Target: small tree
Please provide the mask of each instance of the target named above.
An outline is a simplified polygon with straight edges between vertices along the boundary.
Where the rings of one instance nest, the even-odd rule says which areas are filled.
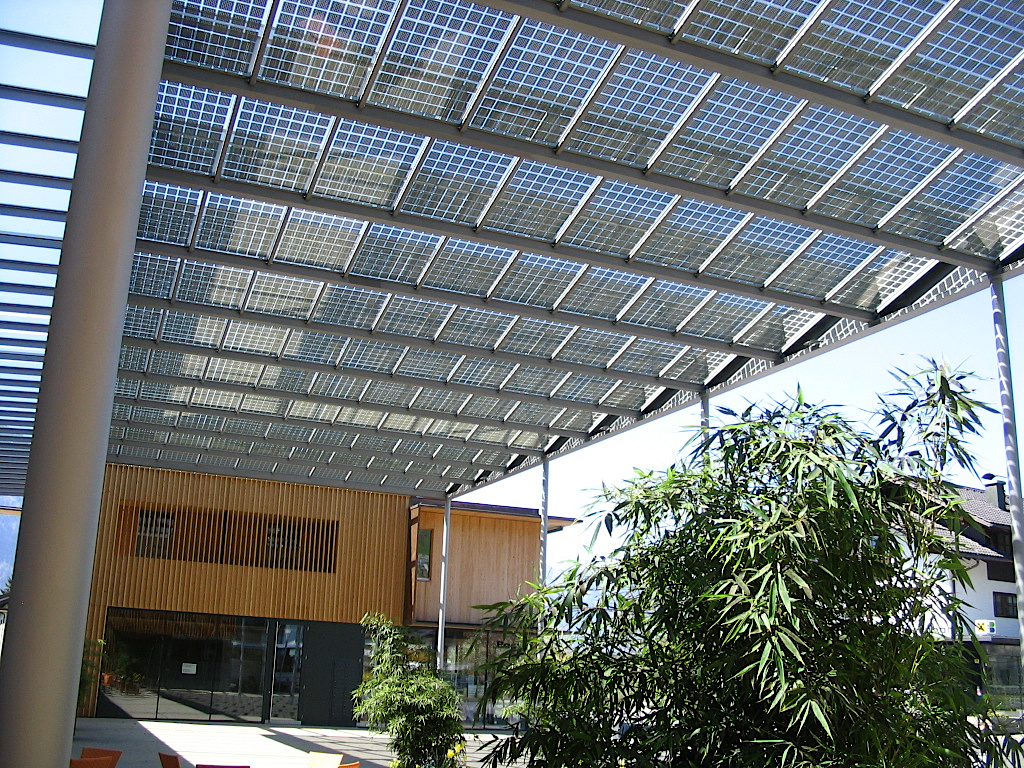
[[[643,473],[605,498],[612,507],[595,518],[623,541],[611,554],[574,567],[561,583],[512,603],[497,604],[488,629],[503,632],[511,647],[496,660],[487,700],[514,699],[527,716],[528,727],[491,750],[490,764],[520,760],[531,768],[590,765],[756,768],[907,768],[970,765],[974,759],[1016,758],[1016,744],[992,733],[990,705],[975,696],[972,633],[958,605],[943,588],[950,578],[964,584],[969,577],[942,522],[957,530],[965,513],[939,473],[951,460],[970,464],[963,439],[977,431],[979,403],[970,398],[965,376],[934,365],[921,376],[910,378],[882,411],[881,435],[860,431],[830,409],[807,404],[800,393],[793,402],[726,414],[737,421],[704,436],[686,462],[661,474]],[[950,624],[965,644],[944,642],[936,634]]]
[[[381,614],[366,615],[361,622],[372,641],[371,674],[354,692],[356,715],[367,717],[371,726],[387,732],[391,739],[390,745],[396,756],[395,768],[452,768],[464,762],[463,720],[460,694],[432,670],[410,660],[410,637]]]

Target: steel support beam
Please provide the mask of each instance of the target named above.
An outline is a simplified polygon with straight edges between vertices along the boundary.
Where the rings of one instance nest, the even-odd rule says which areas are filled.
[[[1009,339],[1005,300],[1002,280],[997,278],[990,281],[997,369],[1000,394],[1000,404],[1006,460],[1007,500],[1011,519],[1012,551],[1017,591],[1017,604],[1024,607],[1024,507],[1022,503],[1021,468],[1018,446]],[[1017,612],[1020,636],[1024,639],[1024,609]],[[1024,667],[1024,652],[1019,660]]]
[[[56,288],[31,457],[26,478],[24,512],[18,541],[13,594],[0,667],[0,736],[6,764],[46,768],[66,768],[70,757],[108,431],[132,257],[171,0],[107,0],[104,6],[68,216],[60,278]]]
[[[451,496],[446,494],[445,500],[440,572],[440,594],[438,620],[436,664],[437,671],[444,670],[446,666],[445,659],[445,643],[449,566],[449,551],[451,535]]]

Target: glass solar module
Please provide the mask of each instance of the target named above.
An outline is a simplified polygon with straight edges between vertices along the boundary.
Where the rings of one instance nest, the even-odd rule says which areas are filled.
[[[668,210],[679,199],[675,195],[646,188],[623,182],[606,180],[571,222],[561,240],[565,244],[617,255],[628,256],[646,233],[661,220]]]
[[[227,123],[236,97],[215,91],[174,82],[162,81],[158,94],[149,159],[150,164],[209,175],[213,174],[227,130]]]
[[[503,390],[510,392],[532,395],[549,396],[559,383],[567,377],[568,373],[564,371],[548,369],[537,366],[520,365],[503,385]]]
[[[952,246],[965,251],[993,257],[1001,257],[1008,256],[1013,243],[1019,243],[1024,235],[1024,189],[1018,181],[1017,188],[969,227],[960,235],[952,240]]]
[[[347,339],[331,334],[295,329],[291,333],[283,351],[280,356],[285,359],[297,360],[324,365],[335,365],[347,343]]]
[[[803,207],[816,191],[821,186],[854,155],[878,128],[878,124],[829,108],[810,107],[797,122],[787,130],[771,149],[743,178],[735,191],[795,207]]]
[[[289,401],[284,398],[267,395],[243,395],[241,404],[233,406],[233,409],[243,413],[258,414],[273,416],[284,416],[288,410]]]
[[[174,298],[179,301],[239,309],[242,305],[254,274],[251,270],[219,266],[193,261],[185,261],[181,267]]]
[[[310,394],[337,398],[341,400],[357,400],[368,385],[367,380],[332,374],[319,373],[311,388]]]
[[[621,310],[649,283],[651,279],[621,271],[598,267],[591,267],[562,300],[558,307],[560,311],[613,320],[617,317]]]
[[[483,220],[482,226],[486,229],[517,234],[536,240],[553,241],[566,220],[595,185],[599,177],[587,173],[527,160],[521,163],[501,190]]]
[[[356,436],[347,432],[331,429],[322,429],[315,429],[314,440],[316,443],[344,448],[350,447],[356,440]]]
[[[631,382],[623,381],[603,399],[601,404],[606,407],[625,408],[632,410],[640,410],[653,398],[654,394],[660,391],[660,387],[653,385],[644,385]]]
[[[171,432],[168,436],[167,441],[168,445],[205,449],[210,448],[211,438],[212,437]]]
[[[1011,73],[976,106],[972,108],[960,123],[963,127],[1020,146],[1024,145],[1024,120],[1021,119],[1019,107],[1024,101],[1024,65],[1018,65],[1016,71]]]
[[[302,394],[308,393],[316,374],[315,372],[288,367],[269,365],[263,367],[263,372],[258,385],[264,388],[281,391]]]
[[[281,401],[287,404],[287,417],[317,422],[330,423],[334,422],[342,410],[340,406],[328,404],[294,401],[288,405],[288,401]]]
[[[933,15],[942,8],[945,0],[888,0],[885,4],[872,0],[848,0],[830,6],[785,63],[785,68],[862,94],[900,53],[907,48]]]
[[[342,272],[346,269],[351,256],[357,246],[366,227],[366,223],[318,212],[299,209],[290,209],[280,238],[272,255],[274,260]]]
[[[156,338],[160,316],[160,311],[155,309],[128,305],[126,312],[123,335],[136,338],[152,339]]]
[[[601,401],[617,383],[616,379],[609,377],[589,375],[589,374],[574,373],[567,379],[562,382],[555,394],[559,399],[568,400],[595,405]]]
[[[470,396],[465,393],[447,391],[430,387],[422,387],[415,399],[414,406],[419,409],[424,409],[451,415],[457,414]]]
[[[737,340],[740,343],[781,352],[813,323],[820,319],[823,315],[811,311],[776,305],[768,314],[764,316],[748,331]]]
[[[749,218],[747,214],[715,204],[689,199],[681,200],[633,257],[637,261],[654,263],[694,272],[711,254]]]
[[[219,346],[223,338],[228,321],[220,318],[205,317],[189,313],[167,310],[164,315],[160,331],[160,339],[163,341],[180,343],[203,347],[215,347]]]
[[[136,253],[133,258],[132,269],[129,288],[130,293],[170,299],[179,264],[178,259],[145,253]]]
[[[317,430],[315,428],[288,424],[272,424],[269,429],[268,434],[268,438],[308,443],[312,440]]]
[[[503,350],[520,354],[537,356],[550,359],[574,330],[574,326],[534,318],[520,317],[506,334],[497,347]]]
[[[198,463],[200,455],[194,452],[188,451],[178,451],[163,449],[160,454],[160,459],[161,463],[179,464],[186,465],[193,465]]]
[[[863,241],[830,233],[819,237],[795,260],[786,267],[771,283],[773,288],[822,300],[827,293],[869,257],[879,248]]]
[[[514,406],[514,403],[490,395],[474,394],[460,411],[460,415],[471,417],[504,420]]]
[[[625,350],[614,359],[609,366],[611,370],[629,371],[652,376],[658,376],[688,348],[682,345],[648,339],[634,339]]]
[[[398,24],[395,38],[384,55],[381,70],[368,95],[368,103],[432,117],[450,123],[460,122],[470,102],[510,29],[514,19],[512,15],[468,2],[431,1],[415,0],[408,4]]]
[[[475,224],[501,181],[510,170],[514,160],[512,156],[443,141],[436,141],[431,144],[401,201],[401,211],[468,225]]]
[[[461,440],[466,440],[473,434],[474,428],[470,425],[465,424],[445,419],[436,419],[424,432],[425,435]]]
[[[567,150],[598,157],[643,168],[678,121],[714,76],[710,72],[661,57],[630,51],[615,69],[607,84],[601,89],[599,97],[574,128],[563,146]]]
[[[455,308],[453,305],[412,297],[395,296],[382,314],[375,328],[377,331],[402,335],[424,339],[434,339],[445,320]]]
[[[179,413],[158,408],[138,407],[118,406],[114,409],[122,409],[122,417],[138,423],[146,423],[167,426],[178,426]],[[182,422],[180,426],[188,428],[191,424]],[[116,412],[114,417],[118,418]]]
[[[575,262],[529,253],[521,253],[513,265],[503,276],[493,291],[493,298],[515,303],[544,307],[550,309],[584,268]]]
[[[462,307],[446,322],[438,339],[440,341],[487,349],[493,349],[516,318],[512,315],[467,307]]]
[[[574,6],[590,9],[600,14],[633,22],[641,26],[665,33],[673,33],[677,21],[684,13],[688,6],[693,5],[693,0],[574,0]]]
[[[289,332],[285,329],[262,323],[234,320],[229,323],[222,347],[227,350],[256,354],[276,356],[280,353]]]
[[[875,255],[867,266],[856,272],[848,282],[843,284],[833,299],[838,303],[869,309],[876,309],[911,278],[933,262],[904,252],[890,249]]]
[[[621,322],[666,330],[675,330],[685,318],[711,294],[711,290],[659,280],[646,289],[620,318]]]
[[[879,90],[877,95],[880,100],[945,121],[951,119],[967,101],[1006,65],[1021,49],[1021,31],[1024,27],[1024,8],[1015,0],[968,0],[960,5],[926,42]]]
[[[801,104],[800,100],[769,89],[733,79],[726,79],[716,85],[707,99],[658,159],[654,167],[655,172],[724,188]]]
[[[271,30],[259,75],[261,79],[353,100],[358,99],[380,45],[380,41],[392,19],[397,3],[390,0],[366,0],[354,2],[324,2],[320,0],[291,0],[281,4]]]
[[[182,428],[186,428],[206,430],[212,432],[220,432],[224,427],[227,420],[223,417],[210,414],[196,413],[183,413],[167,411],[168,416],[177,418],[177,425]]]
[[[323,283],[285,276],[262,273],[257,273],[246,302],[245,310],[277,315],[285,317],[306,318],[310,315],[314,302],[324,287]]]
[[[734,340],[736,334],[768,306],[767,302],[756,299],[718,292],[703,308],[680,329],[685,332],[730,342]]]
[[[699,4],[681,31],[682,37],[765,63],[772,63],[780,51],[814,9],[817,0],[783,0],[777,3],[766,0],[712,0]]]
[[[470,124],[473,128],[524,139],[551,146],[556,144],[616,51],[616,47],[608,42],[529,19],[512,41],[507,52],[498,65],[493,79],[483,93]]]
[[[140,382],[117,377],[115,384],[115,389],[114,393],[116,397],[124,397],[134,399],[138,397],[140,388]]]
[[[158,349],[153,351],[149,364],[149,372],[156,374],[199,379],[203,378],[208,366],[211,361],[204,356]]]
[[[347,346],[338,367],[381,372],[392,374],[406,348],[400,345],[361,339],[352,339]]]
[[[750,221],[726,247],[715,256],[705,271],[709,275],[760,287],[795,251],[807,244],[816,231],[808,227],[798,226],[763,217],[758,217]]]
[[[119,353],[119,359],[118,366],[120,370],[137,371],[144,371],[148,363],[150,351],[142,348],[126,346],[122,346]]]
[[[207,198],[199,220],[196,242],[197,247],[212,250],[266,258],[271,252],[276,238],[283,224],[286,210],[283,206],[211,193]]]
[[[309,188],[314,169],[328,139],[328,134],[334,122],[332,118],[317,113],[267,102],[243,98],[228,140],[221,171],[224,178],[241,180],[284,189],[303,190]]]
[[[950,153],[951,148],[938,142],[915,136],[902,131],[890,131],[885,137],[845,174],[814,207],[817,213],[868,225],[874,224],[922,181]]]
[[[466,357],[451,375],[450,381],[454,383],[483,388],[497,391],[516,367],[515,364],[500,360],[494,360]]]
[[[213,408],[223,410],[238,411],[241,407],[244,411],[243,395],[237,393],[200,387],[195,387],[189,403],[193,406]],[[246,400],[252,396],[245,396]]]
[[[438,350],[422,349],[410,349],[401,362],[396,372],[401,375],[420,378],[433,381],[446,381],[451,373],[463,358],[459,355]]]
[[[417,160],[429,143],[427,138],[397,130],[341,119],[312,192],[317,196],[346,200],[382,208],[392,208]]]
[[[327,285],[323,294],[317,304],[312,316],[314,320],[353,328],[370,329],[382,311],[390,295],[376,291],[344,285]]]
[[[230,434],[258,437],[265,437],[270,425],[266,423],[260,422],[249,419],[241,418],[228,418],[225,422],[223,428],[223,432]]]
[[[233,438],[221,437],[212,437],[210,445],[210,449],[228,452],[249,454],[253,446],[253,441]]]
[[[632,338],[628,334],[581,328],[575,330],[571,337],[556,350],[555,359],[559,361],[599,367],[606,367],[611,359],[617,355]]]
[[[462,240],[448,239],[434,257],[420,283],[426,287],[479,296],[484,296],[516,254],[515,250]]]
[[[258,43],[267,22],[269,4],[264,0],[179,0],[172,7],[165,57],[173,60],[242,75],[250,74]]]
[[[349,268],[350,274],[404,283],[415,284],[430,258],[435,254],[442,242],[442,237],[391,226],[374,224],[370,229]]]
[[[144,185],[138,232],[138,237],[145,239],[174,244],[186,245],[190,242],[202,195],[200,191],[156,182],[146,181]]]
[[[1022,167],[1005,165],[991,158],[974,153],[965,153],[934,181],[918,194],[898,213],[885,224],[884,229],[927,242],[938,243],[995,195],[1010,178],[1014,178],[1023,171]]]
[[[690,381],[696,384],[706,384],[711,378],[732,356],[721,352],[701,349],[691,348],[675,363],[664,373],[667,378],[684,381]]]

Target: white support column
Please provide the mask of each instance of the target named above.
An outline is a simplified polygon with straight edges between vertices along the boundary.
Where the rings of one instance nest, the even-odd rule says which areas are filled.
[[[451,523],[451,499],[446,497],[445,502],[440,574],[440,600],[439,604],[436,667],[439,672],[445,668],[445,645],[446,615],[450,535]]]
[[[1000,392],[1000,409],[1002,417],[1007,469],[1007,500],[1011,518],[1012,546],[1017,592],[1019,636],[1024,640],[1024,508],[1022,502],[1020,459],[1018,449],[1010,354],[1003,287],[1000,277],[993,277],[990,283],[993,311],[994,332],[997,361],[997,374]],[[1020,662],[1024,665],[1024,652]]]
[[[545,455],[542,461],[542,478],[540,512],[540,540],[538,585],[542,587],[547,586],[548,535],[549,501],[550,497],[549,486],[550,477],[549,460]]]
[[[13,592],[0,671],[0,739],[4,765],[65,768],[69,763],[107,442],[122,329],[151,131],[171,4],[171,0],[105,0],[51,316],[18,543]]]

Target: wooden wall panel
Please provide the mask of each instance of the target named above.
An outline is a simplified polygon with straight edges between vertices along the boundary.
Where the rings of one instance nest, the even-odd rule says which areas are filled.
[[[475,625],[482,621],[484,613],[471,607],[514,598],[520,590],[528,588],[526,582],[536,583],[538,579],[540,544],[540,517],[477,512],[453,508],[451,538],[449,548],[448,594],[446,616],[446,623]],[[444,515],[443,510],[419,507],[419,526],[433,530],[432,577],[430,581],[416,581],[412,619],[418,622],[438,622],[440,595],[440,569]]]
[[[399,623],[404,620],[409,560],[409,498],[404,496],[108,464],[104,483],[86,638],[102,638],[107,606],[355,623],[368,611],[380,611]],[[333,571],[264,566],[268,556],[268,522],[301,526],[309,551],[300,551],[293,562],[322,563],[334,552]],[[175,531],[165,556],[137,557],[138,512],[174,512]]]

